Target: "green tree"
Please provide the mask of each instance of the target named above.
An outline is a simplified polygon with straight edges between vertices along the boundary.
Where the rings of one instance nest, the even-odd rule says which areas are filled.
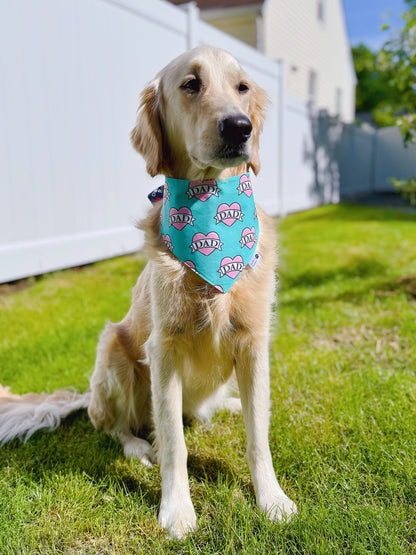
[[[408,9],[402,16],[404,24],[399,33],[387,41],[377,56],[377,65],[381,71],[389,75],[389,83],[397,92],[399,98],[393,96],[378,105],[375,111],[379,118],[385,118],[401,128],[405,144],[416,141],[416,0],[406,0]]]
[[[374,120],[376,116],[375,110],[385,103],[386,99],[397,105],[400,101],[400,96],[397,90],[391,83],[392,77],[391,72],[387,69],[382,69],[378,60],[378,53],[371,51],[364,43],[352,48],[354,64],[358,82],[356,92],[356,108],[357,112],[369,112],[373,114]],[[388,122],[376,122],[382,125],[393,125],[391,120]]]
[[[401,129],[405,146],[416,141],[416,0],[406,0],[408,8],[403,15],[404,25],[398,34],[386,42],[377,57],[378,63],[383,71],[391,72],[390,84],[398,91],[400,97],[400,103],[394,102],[385,103],[376,108],[375,113],[390,120]],[[416,206],[416,177],[406,180],[392,180],[395,186],[412,205]]]
[[[383,27],[390,32],[390,37],[379,52],[373,52],[366,46],[362,44],[352,49],[354,63],[358,81],[356,95],[356,111],[372,112],[373,120],[380,126],[396,125],[400,127],[406,144],[416,139],[416,0],[405,0],[408,8],[402,16],[403,20],[403,26],[399,32],[393,33],[387,24]]]

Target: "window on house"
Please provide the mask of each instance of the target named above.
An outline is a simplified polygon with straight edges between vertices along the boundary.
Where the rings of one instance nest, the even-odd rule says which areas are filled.
[[[264,28],[262,15],[258,15],[255,20],[256,24],[256,45],[257,49],[261,52],[264,52],[264,39],[263,28]]]
[[[335,93],[335,108],[336,114],[337,116],[341,116],[342,108],[342,89],[338,87],[337,86]]]
[[[312,70],[309,71],[308,92],[308,100],[311,104],[316,102],[317,90],[317,76],[318,78],[316,71]]]
[[[325,0],[317,0],[317,17],[320,22],[324,22],[325,20]]]

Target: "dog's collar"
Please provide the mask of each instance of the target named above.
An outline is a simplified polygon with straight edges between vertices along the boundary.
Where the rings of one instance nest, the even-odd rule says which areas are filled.
[[[153,202],[162,201],[160,229],[164,242],[172,253],[188,267],[221,292],[227,292],[242,273],[245,267],[249,264],[254,268],[259,259],[259,255],[255,253],[259,234],[259,227],[249,173],[220,180],[191,181],[166,177],[166,183],[151,193],[148,198]]]

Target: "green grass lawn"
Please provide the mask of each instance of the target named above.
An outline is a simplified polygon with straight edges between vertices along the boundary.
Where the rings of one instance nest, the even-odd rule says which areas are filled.
[[[245,457],[245,436],[241,415],[218,414],[210,425],[190,424],[185,431],[189,454],[188,464],[192,496],[198,516],[198,530],[181,543],[170,539],[156,525],[161,480],[157,465],[150,470],[124,458],[119,443],[93,428],[85,412],[74,414],[54,433],[38,432],[24,445],[17,441],[0,448],[0,554],[99,553],[197,553],[206,554],[337,553],[377,554],[416,553],[416,299],[416,283],[411,278],[416,275],[416,216],[390,210],[349,206],[330,206],[290,216],[280,223],[280,294],[271,346],[272,403],[270,441],[276,471],[281,485],[301,510],[297,518],[285,525],[273,524],[257,511]],[[123,317],[130,304],[130,290],[145,261],[134,256],[102,262],[82,269],[54,273],[35,281],[28,289],[0,294],[0,382],[17,393],[49,391],[71,386],[85,392],[92,371],[97,337],[107,318],[116,321]]]

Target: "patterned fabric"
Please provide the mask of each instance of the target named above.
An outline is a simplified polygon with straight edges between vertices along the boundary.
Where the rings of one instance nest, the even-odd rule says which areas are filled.
[[[241,274],[247,264],[254,258],[259,234],[259,227],[249,173],[221,180],[191,181],[167,178],[164,187],[161,214],[161,234],[167,246],[175,256],[205,280],[222,292],[227,292]]]

